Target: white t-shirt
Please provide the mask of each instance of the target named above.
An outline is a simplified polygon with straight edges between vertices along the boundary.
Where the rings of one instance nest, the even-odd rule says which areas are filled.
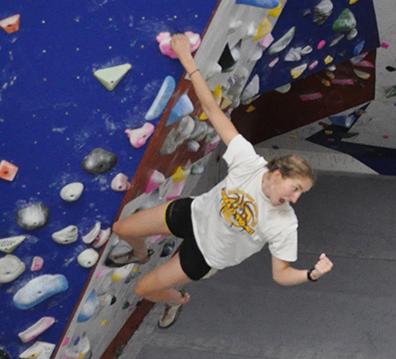
[[[223,157],[228,165],[228,174],[224,179],[209,191],[195,198],[192,203],[192,218],[194,233],[198,246],[209,266],[216,269],[221,269],[238,264],[251,255],[259,251],[267,244],[272,255],[282,260],[292,262],[297,259],[297,230],[298,222],[292,207],[286,202],[279,206],[273,206],[269,200],[262,191],[262,177],[267,170],[264,158],[258,155],[251,144],[242,135],[238,135],[231,140]]]

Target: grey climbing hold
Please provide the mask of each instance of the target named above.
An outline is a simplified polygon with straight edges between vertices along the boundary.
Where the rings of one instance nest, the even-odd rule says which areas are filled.
[[[19,226],[24,229],[29,230],[33,230],[43,226],[47,223],[49,216],[49,210],[47,206],[40,202],[36,202],[38,203],[33,203],[25,206],[17,211],[16,217],[16,221]]]
[[[112,169],[117,163],[117,159],[116,155],[112,153],[101,148],[96,148],[90,152],[87,156],[85,156],[81,164],[82,168],[88,172],[94,174],[102,174]]]

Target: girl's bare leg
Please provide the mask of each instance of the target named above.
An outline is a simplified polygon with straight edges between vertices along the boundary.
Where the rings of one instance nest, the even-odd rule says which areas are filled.
[[[181,267],[180,262],[179,253],[176,253],[170,260],[152,270],[152,271],[145,274],[138,280],[134,288],[134,292],[139,296],[154,302],[163,302],[171,304],[186,304],[189,300],[189,294],[181,295],[180,291],[175,289],[174,287],[192,282],[191,280],[184,272]]]
[[[171,234],[165,222],[165,211],[168,203],[165,203],[154,207],[142,210],[114,223],[112,228],[114,233],[118,235],[123,240],[129,243],[132,247],[134,251],[134,255],[140,259],[145,259],[147,255],[147,248],[144,239],[148,236],[162,234],[167,235]]]

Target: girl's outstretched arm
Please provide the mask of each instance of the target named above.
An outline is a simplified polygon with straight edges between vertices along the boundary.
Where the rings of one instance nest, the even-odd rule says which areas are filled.
[[[201,104],[203,110],[218,134],[226,145],[239,133],[233,124],[225,115],[216,102],[205,80],[201,74],[190,51],[190,45],[187,37],[182,34],[177,34],[172,37],[171,44],[172,48],[178,57],[185,70],[190,76],[195,92]]]

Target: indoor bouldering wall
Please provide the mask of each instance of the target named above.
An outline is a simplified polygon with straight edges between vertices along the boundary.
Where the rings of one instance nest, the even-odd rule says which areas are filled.
[[[129,179],[133,178],[149,141],[133,147],[125,133],[125,129],[137,129],[148,123],[143,131],[158,124],[159,114],[154,112],[146,121],[146,115],[167,75],[176,81],[183,72],[178,63],[163,56],[159,50],[156,35],[162,31],[190,31],[202,33],[216,5],[216,0],[206,0],[184,6],[181,1],[169,1],[161,5],[156,1],[89,0],[60,2],[32,1],[3,1],[0,11],[0,92],[1,174],[0,187],[1,199],[0,262],[2,278],[0,293],[1,310],[0,347],[13,358],[32,347],[24,356],[41,351],[32,346],[36,340],[50,344],[43,346],[43,352],[48,354],[59,341],[88,280],[103,243],[91,242],[96,239],[106,240],[128,185],[121,175],[112,183],[117,174],[122,173]],[[35,339],[38,332],[30,331],[21,337],[17,335],[38,322],[39,331],[49,328]],[[113,304],[114,298],[100,297],[101,305]],[[13,165],[19,169],[12,179]],[[63,199],[59,194],[63,188]],[[65,188],[70,183],[78,183]]]

